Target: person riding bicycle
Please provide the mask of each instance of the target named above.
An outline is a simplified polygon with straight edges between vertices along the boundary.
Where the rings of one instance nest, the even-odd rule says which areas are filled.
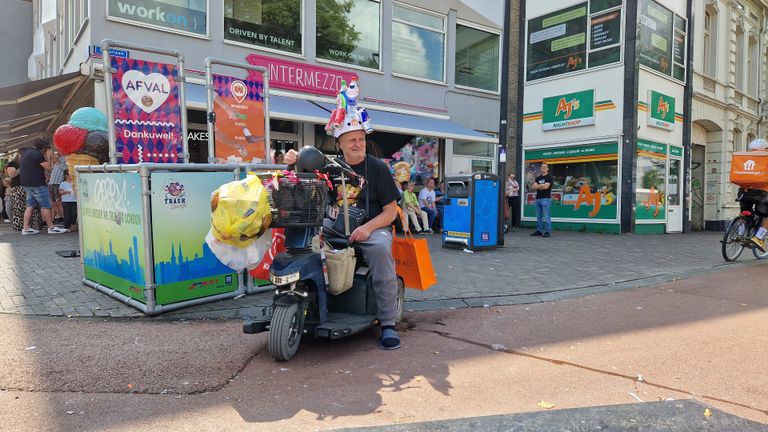
[[[768,191],[757,189],[740,188],[739,191],[740,199],[739,199],[741,211],[749,211],[762,217],[761,226],[757,232],[751,239],[752,243],[759,249],[764,252],[766,251],[765,236],[768,232]],[[764,139],[760,138],[752,141],[748,147],[748,151],[768,151],[768,142]]]
[[[339,107],[331,114],[331,119],[326,127],[326,131],[334,136],[343,154],[343,160],[364,180],[360,186],[347,185],[348,204],[366,210],[367,214],[364,223],[352,231],[349,237],[349,241],[356,244],[362,251],[364,258],[369,266],[378,309],[377,318],[381,322],[382,334],[379,344],[380,349],[391,350],[400,348],[400,339],[395,327],[398,304],[398,288],[392,249],[392,233],[389,227],[397,216],[397,202],[400,198],[400,193],[392,178],[388,166],[381,160],[366,153],[366,133],[373,132],[366,112],[355,105],[358,92],[357,82],[352,81],[348,87],[342,82]],[[332,217],[340,216],[341,184],[334,184],[334,189],[329,192],[334,199],[328,213]],[[292,165],[297,162],[298,154],[295,150],[289,150],[284,156],[284,163]],[[333,221],[326,219],[323,226],[333,225]]]

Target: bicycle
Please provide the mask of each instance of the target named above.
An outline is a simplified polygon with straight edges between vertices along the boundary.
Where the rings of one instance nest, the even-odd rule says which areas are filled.
[[[768,252],[761,251],[751,240],[761,225],[762,217],[749,210],[744,210],[735,218],[730,223],[727,228],[721,241],[722,245],[721,250],[723,258],[729,262],[735,261],[741,254],[745,248],[752,249],[753,255],[760,260],[768,258]],[[739,198],[742,198],[740,193]]]

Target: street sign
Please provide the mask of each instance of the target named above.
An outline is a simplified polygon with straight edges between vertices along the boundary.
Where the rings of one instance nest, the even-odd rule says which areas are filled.
[[[111,57],[129,58],[130,56],[129,51],[120,49],[110,49],[109,52]],[[89,50],[89,55],[100,56],[103,54],[101,45],[90,45]]]

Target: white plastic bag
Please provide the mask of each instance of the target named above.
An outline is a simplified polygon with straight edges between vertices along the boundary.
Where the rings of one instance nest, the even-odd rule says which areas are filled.
[[[225,265],[238,272],[243,270],[255,268],[261,261],[264,254],[270,249],[272,240],[271,229],[266,235],[262,235],[249,245],[244,247],[233,246],[216,238],[210,230],[206,237],[206,243],[217,258]]]

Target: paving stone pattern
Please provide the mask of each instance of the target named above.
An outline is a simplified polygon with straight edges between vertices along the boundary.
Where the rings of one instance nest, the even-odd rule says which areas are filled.
[[[720,254],[720,234],[708,232],[683,235],[648,235],[644,236],[557,232],[549,239],[528,236],[531,231],[520,230],[506,236],[504,246],[496,250],[472,253],[441,247],[439,235],[426,236],[439,282],[428,291],[407,290],[406,309],[413,310],[540,302],[634,286],[647,285],[706,271],[716,271],[733,265],[725,264]],[[80,258],[62,258],[55,251],[79,249],[77,234],[21,236],[6,224],[0,227],[0,313],[70,317],[145,317],[141,312],[82,284],[83,274]],[[254,315],[256,310],[271,302],[271,292],[202,305],[164,314],[160,319],[233,318]],[[740,261],[754,264],[754,258],[746,251]]]

